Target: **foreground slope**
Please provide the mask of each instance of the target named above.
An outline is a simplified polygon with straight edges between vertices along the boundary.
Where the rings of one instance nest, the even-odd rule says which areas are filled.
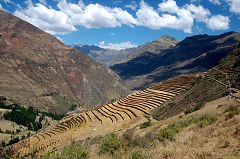
[[[240,33],[232,32],[227,33],[215,36],[203,35],[199,35],[188,37],[180,42],[174,47],[166,50],[158,54],[152,54],[151,52],[147,52],[129,61],[125,63],[117,64],[111,67],[115,72],[119,74],[122,78],[126,80],[130,86],[134,89],[142,88],[156,82],[184,73],[190,73],[204,71],[209,69],[217,65],[219,61],[228,55],[236,46],[240,40]]]
[[[167,101],[173,98],[193,85],[197,77],[193,76],[180,76],[175,78],[174,78],[148,88],[142,91],[136,92],[129,95],[127,97],[115,102],[93,109],[79,113],[76,113],[68,116],[55,125],[51,126],[44,130],[32,136],[9,147],[9,153],[14,157],[22,157],[30,155],[35,155],[40,156],[49,151],[53,151],[60,148],[70,144],[73,141],[83,140],[87,138],[95,137],[99,135],[103,136],[108,133],[117,131],[127,129],[146,120],[149,115],[150,111],[160,106]]]
[[[66,46],[54,37],[44,32],[30,24],[1,10],[0,11],[0,66],[0,95],[5,96],[18,103],[28,105],[46,111],[55,111],[59,113],[66,112],[72,103],[77,102],[92,106],[102,104],[114,99],[121,97],[127,94],[127,89],[123,86],[121,81],[117,75],[104,66],[93,61],[85,55],[74,49]]]

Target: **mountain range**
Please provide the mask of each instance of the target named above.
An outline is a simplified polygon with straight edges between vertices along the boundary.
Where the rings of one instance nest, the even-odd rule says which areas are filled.
[[[110,66],[128,61],[136,57],[145,52],[150,52],[154,54],[158,54],[162,51],[172,47],[176,45],[178,42],[175,38],[167,36],[161,36],[160,38],[151,42],[149,42],[143,45],[140,45],[137,47],[130,48],[118,50],[110,49],[106,49],[99,47],[95,45],[88,45],[74,44],[70,46],[74,48],[75,48],[84,53],[96,61],[106,65]]]
[[[163,50],[158,53],[154,53],[147,51],[123,63],[116,64],[110,67],[113,70],[128,83],[129,87],[133,89],[140,89],[153,84],[180,74],[192,73],[204,71],[209,69],[217,65],[219,61],[228,55],[238,44],[240,40],[240,33],[234,32],[229,32],[219,35],[207,35],[207,34],[188,37],[183,40],[178,42],[176,46]]]
[[[8,98],[15,103],[34,107],[40,110],[61,113],[65,113],[72,104],[79,103],[89,106],[94,106],[102,104],[123,96],[127,94],[128,90],[120,78],[112,71],[103,65],[96,62],[77,50],[65,45],[54,37],[48,34],[34,26],[12,15],[0,10],[0,84],[0,95]]]

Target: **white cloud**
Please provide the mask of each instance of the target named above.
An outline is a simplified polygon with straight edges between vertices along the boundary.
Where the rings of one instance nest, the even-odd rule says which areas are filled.
[[[128,41],[119,43],[106,43],[105,41],[101,41],[98,45],[99,47],[107,49],[111,49],[118,50],[130,48],[135,47],[137,47],[137,45]]]
[[[208,1],[216,5],[221,5],[221,1],[219,0],[210,0]]]
[[[230,7],[229,11],[230,9],[230,12],[237,14],[239,14],[240,16],[240,0],[226,0],[227,4],[228,3]]]
[[[172,0],[166,0],[168,1],[164,1],[158,5],[160,11],[172,13],[177,13],[179,11],[179,7],[177,6],[176,1]]]
[[[208,18],[211,14],[209,10],[202,7],[201,5],[197,6],[196,6],[192,4],[188,4],[190,5],[186,5],[186,9],[191,12],[196,20],[200,22],[206,22]]]
[[[140,9],[136,12],[137,18],[141,25],[154,29],[169,28],[176,29],[180,29],[184,31],[189,33],[191,32],[191,28],[193,24],[193,19],[194,21],[192,14],[188,10],[180,8],[176,5],[176,2],[172,0],[168,0],[163,2],[159,4],[159,6],[158,10],[156,10],[143,1],[140,4]],[[173,15],[171,14],[164,13],[160,16],[158,12],[163,12],[174,13]],[[175,13],[176,14],[178,15],[176,17]]]
[[[38,0],[42,3],[32,4],[32,0],[26,0],[27,8],[24,9],[20,8],[13,14],[29,22],[47,32],[53,34],[64,34],[75,31],[77,26],[82,26],[87,28],[118,27],[125,25],[132,27],[138,26],[142,26],[154,29],[168,28],[182,30],[187,33],[191,33],[194,21],[206,23],[210,29],[215,28],[212,24],[208,24],[213,21],[224,22],[226,27],[229,25],[229,21],[226,20],[226,17],[222,18],[210,17],[212,16],[210,11],[202,6],[201,5],[187,4],[183,6],[178,6],[175,0],[165,0],[159,4],[157,9],[155,9],[142,0],[139,4],[139,7],[133,0],[131,3],[132,7],[134,4],[139,9],[133,8],[131,9],[136,10],[135,14],[131,14],[127,11],[121,8],[117,7],[108,7],[97,3],[95,4],[84,4],[83,0],[81,0],[77,3],[71,3],[66,0],[58,0],[57,5],[57,9],[45,6],[46,0]],[[232,3],[230,4],[237,3],[233,0],[226,0]],[[218,27],[221,28],[228,28],[223,26]],[[129,6],[125,6],[126,8],[131,7]]]
[[[62,12],[68,15],[72,22],[76,25],[80,25],[89,28],[113,27],[118,27],[122,25],[123,24],[131,26],[136,25],[137,23],[136,19],[130,14],[126,11],[121,9],[122,8],[112,8],[100,5],[101,4],[90,4],[86,6],[82,3],[80,5],[78,4],[69,3],[68,4],[66,0],[61,0],[58,6]]]
[[[14,12],[14,15],[32,24],[49,33],[54,34],[65,34],[71,32],[76,31],[76,29],[69,20],[67,15],[62,12],[47,8],[47,7],[39,3],[34,6],[30,6],[25,10],[18,10]]]
[[[230,21],[228,17],[220,15],[215,15],[211,17],[209,18],[211,19],[209,19],[207,24],[210,29],[215,30],[224,30],[229,28],[229,23]]]
[[[136,10],[138,6],[135,1],[131,1],[131,3],[127,5],[125,5],[125,8],[129,8],[134,11]]]

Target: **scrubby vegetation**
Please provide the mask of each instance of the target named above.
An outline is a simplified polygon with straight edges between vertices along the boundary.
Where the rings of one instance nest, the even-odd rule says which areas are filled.
[[[100,152],[104,154],[107,154],[116,155],[119,151],[124,150],[125,146],[125,144],[123,140],[117,137],[114,133],[111,133],[107,135],[106,136],[103,141],[102,145],[100,147]]]
[[[216,117],[209,115],[202,115],[204,116],[196,117],[192,117],[190,118],[177,121],[169,125],[165,128],[160,130],[159,134],[158,135],[158,139],[161,141],[163,141],[167,139],[170,140],[174,140],[175,135],[184,129],[185,128],[189,126],[194,124],[200,127],[204,126],[205,125],[209,125],[215,122],[216,121]]]
[[[151,120],[149,118],[148,121],[143,123],[140,125],[140,129],[142,129],[150,126],[151,124]]]
[[[235,116],[235,115],[239,115],[240,113],[240,111],[238,107],[236,106],[232,106],[228,108],[224,113],[226,120],[228,120]]]
[[[147,133],[138,126],[133,127],[125,132],[122,137],[113,133],[109,134],[104,137],[99,136],[91,139],[87,139],[87,141],[81,141],[81,144],[75,144],[58,152],[49,154],[43,157],[47,159],[68,158],[77,158],[74,154],[79,154],[78,158],[108,159],[114,158],[125,159],[141,159],[170,158],[177,158],[186,154],[187,158],[212,158],[216,150],[231,149],[227,154],[224,150],[225,155],[222,155],[222,158],[240,157],[237,150],[232,151],[234,145],[239,133],[239,129],[234,129],[232,118],[229,118],[232,120],[223,120],[227,113],[234,112],[239,109],[239,105],[233,107],[229,106],[225,110],[226,104],[221,107],[216,106],[216,109],[220,110],[224,113],[217,114],[214,109],[210,111],[213,113],[199,112],[178,118],[174,118],[169,121],[165,120],[167,127],[162,127],[154,128],[158,122],[153,121],[150,125]],[[225,130],[218,126],[220,123],[225,125],[224,127],[232,128],[232,131]],[[232,134],[230,139],[225,133]],[[212,136],[215,140],[209,140]],[[184,150],[182,147],[186,147],[186,153]],[[178,152],[175,152],[176,148],[178,148]],[[187,150],[190,146],[191,150]],[[235,124],[238,124],[237,119]],[[144,135],[138,135],[144,133]],[[217,142],[213,144],[212,142]]]
[[[70,146],[71,147],[66,148],[62,151],[57,152],[53,153],[46,154],[43,158],[46,159],[87,159],[89,155],[89,150],[88,150],[85,148],[84,148],[77,144],[74,144]]]
[[[137,151],[133,151],[129,156],[129,159],[147,159],[148,157],[146,153],[141,150],[135,150]]]

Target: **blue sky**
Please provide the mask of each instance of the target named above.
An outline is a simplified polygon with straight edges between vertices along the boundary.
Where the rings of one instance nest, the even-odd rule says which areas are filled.
[[[0,0],[0,8],[13,14],[27,21],[62,40],[65,44],[72,44],[76,43],[85,44],[94,44],[102,47],[119,49],[137,46],[156,39],[163,35],[168,35],[180,40],[184,39],[185,37],[197,34],[220,34],[229,31],[235,31],[240,32],[240,0],[79,0],[5,0]]]

